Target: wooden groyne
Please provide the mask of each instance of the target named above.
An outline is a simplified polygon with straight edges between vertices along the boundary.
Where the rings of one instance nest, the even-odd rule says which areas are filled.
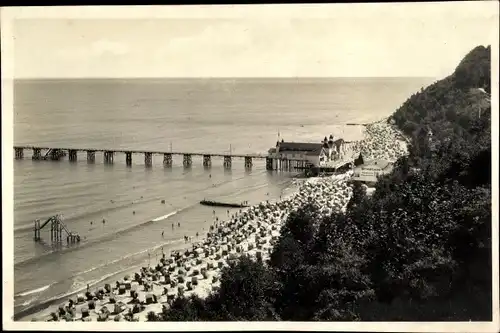
[[[234,159],[243,159],[244,163],[245,169],[251,169],[255,160],[265,160],[267,170],[293,171],[306,166],[307,162],[301,159],[289,159],[260,154],[211,153],[201,152],[177,152],[132,150],[126,149],[109,149],[87,148],[64,148],[52,147],[30,146],[14,146],[15,155],[15,159],[23,159],[25,151],[28,150],[32,152],[31,157],[34,160],[48,160],[59,161],[64,159],[67,155],[69,162],[77,162],[79,154],[85,154],[88,163],[95,163],[97,154],[102,154],[104,164],[113,164],[116,154],[125,154],[125,162],[127,166],[132,166],[133,155],[139,154],[144,156],[144,165],[150,168],[153,164],[153,156],[158,155],[163,156],[163,165],[170,168],[173,164],[173,156],[182,156],[182,163],[185,168],[191,167],[193,163],[193,157],[201,157],[203,166],[209,169],[212,165],[212,158],[216,157],[223,158],[223,167],[230,170]],[[279,163],[273,163],[276,159]]]
[[[231,203],[218,202],[214,201],[207,200],[203,200],[199,202],[201,203],[200,204],[208,206],[222,207],[235,208],[242,208],[249,207],[248,205]]]

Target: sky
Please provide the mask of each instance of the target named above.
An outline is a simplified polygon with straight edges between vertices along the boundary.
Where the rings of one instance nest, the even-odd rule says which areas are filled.
[[[17,13],[11,27],[13,38],[13,74],[15,78],[112,78],[135,77],[442,77],[451,73],[465,54],[478,45],[489,45],[497,38],[498,10],[494,2],[439,3],[363,4],[304,6],[297,5],[204,7],[183,6],[147,8],[133,11],[102,8],[92,11],[54,9],[50,12],[38,11]]]

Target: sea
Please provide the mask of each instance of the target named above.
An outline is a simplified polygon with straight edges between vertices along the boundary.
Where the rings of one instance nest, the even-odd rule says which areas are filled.
[[[230,170],[224,169],[222,158],[212,158],[212,168],[204,169],[201,157],[193,157],[192,168],[183,168],[182,156],[174,156],[172,167],[163,167],[163,155],[154,155],[152,168],[145,168],[143,154],[133,154],[133,165],[127,168],[124,154],[116,152],[113,165],[104,164],[102,154],[96,153],[95,163],[89,165],[84,152],[78,154],[78,162],[70,163],[66,157],[60,161],[33,161],[28,149],[23,160],[14,160],[14,311],[16,320],[26,320],[35,313],[78,293],[84,293],[88,284],[92,289],[118,279],[156,261],[163,252],[185,246],[184,235],[200,241],[216,218],[224,220],[237,211],[203,206],[198,203],[204,199],[238,203],[246,201],[253,205],[266,200],[275,200],[294,191],[293,179],[299,174],[291,172],[266,171],[264,160],[254,160],[252,170],[245,170],[243,159],[234,159]],[[372,122],[389,116],[413,93],[432,82],[433,78],[337,78],[141,79],[58,79],[16,80],[14,84],[14,145],[50,147],[147,150],[201,153],[265,154],[278,140],[316,142],[331,134],[349,140],[362,139],[363,127],[345,124]],[[81,236],[81,243],[56,245],[51,244],[49,227],[43,228],[40,242],[34,242],[34,219],[43,221],[59,213],[67,228]]]

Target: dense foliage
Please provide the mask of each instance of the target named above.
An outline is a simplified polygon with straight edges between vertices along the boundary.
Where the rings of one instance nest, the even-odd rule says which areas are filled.
[[[491,124],[489,96],[477,88],[490,92],[490,48],[479,46],[467,55],[452,75],[411,96],[394,114],[392,119],[411,139],[410,155],[399,159],[392,173],[380,179],[373,195],[369,198],[361,186],[353,183],[353,196],[345,213],[337,213],[325,218],[318,217],[317,207],[307,206],[291,214],[281,230],[281,234],[268,263],[256,262],[246,257],[224,270],[219,291],[212,294],[205,301],[197,297],[177,299],[171,308],[162,314],[162,320],[441,320],[491,320]]]

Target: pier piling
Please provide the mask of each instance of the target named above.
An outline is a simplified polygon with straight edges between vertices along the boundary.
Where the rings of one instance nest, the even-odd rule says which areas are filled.
[[[33,152],[32,159],[35,160],[40,160],[41,158],[41,148],[33,148]]]
[[[94,163],[95,161],[95,151],[91,150],[88,150],[87,153],[87,162],[90,163]]]
[[[206,169],[207,168],[211,167],[211,155],[203,155],[203,165]]]
[[[273,159],[268,157],[266,157],[266,170],[268,170],[269,171],[274,169],[273,166]]]
[[[130,152],[126,152],[126,166],[131,166],[132,164],[132,153]]]
[[[23,159],[24,157],[24,152],[23,148],[15,148],[15,158],[18,159]]]
[[[112,164],[113,163],[114,153],[113,151],[104,151],[104,163],[108,164]]]
[[[183,163],[184,167],[188,168],[191,167],[192,163],[192,155],[190,154],[183,154]]]
[[[232,160],[231,156],[227,155],[225,156],[224,157],[224,168],[229,169],[231,168],[232,164]]]
[[[165,167],[171,167],[172,165],[172,154],[170,153],[164,153],[164,156],[163,163]]]
[[[252,157],[250,157],[246,156],[245,159],[245,168],[247,169],[251,169],[253,165],[253,162]]]
[[[70,150],[69,149],[68,157],[70,162],[76,162],[77,160],[77,150],[72,150],[74,149]]]
[[[152,153],[150,152],[146,152],[144,153],[145,165],[147,167],[151,167],[152,165]]]
[[[36,241],[40,240],[40,221],[38,218],[36,221],[35,219],[34,233],[34,237],[35,241]]]
[[[62,155],[63,155],[61,150],[59,149],[51,149],[49,155],[51,160],[59,160]]]

